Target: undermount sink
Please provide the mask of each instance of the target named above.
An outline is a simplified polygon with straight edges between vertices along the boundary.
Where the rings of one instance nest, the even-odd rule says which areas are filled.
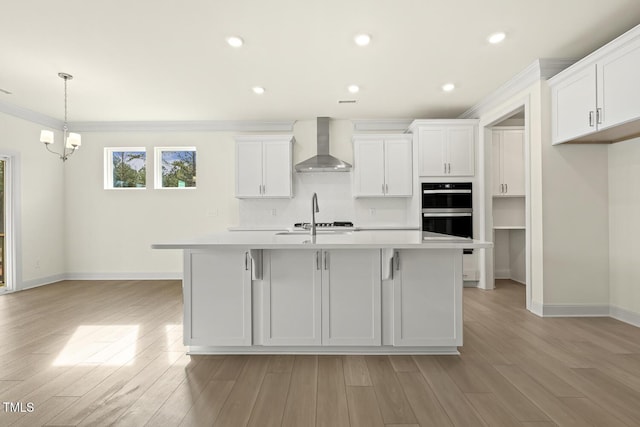
[[[316,230],[317,235],[346,235],[354,233],[352,230]],[[310,230],[291,230],[289,231],[275,232],[276,235],[310,235]]]

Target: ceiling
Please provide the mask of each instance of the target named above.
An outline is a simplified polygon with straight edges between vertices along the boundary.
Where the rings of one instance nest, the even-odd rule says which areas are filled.
[[[75,75],[69,83],[69,121],[264,120],[307,119],[319,116],[366,119],[385,118],[454,118],[485,97],[538,58],[580,58],[640,23],[640,0],[394,0],[233,0],[116,0],[104,1],[68,0],[23,0],[3,3],[0,19],[0,88],[12,93],[0,93],[0,103],[25,108],[59,119],[63,118],[63,82],[56,74],[61,71]],[[362,32],[372,35],[370,46],[356,47],[352,37]],[[487,36],[497,31],[506,31],[507,39],[499,45],[489,45]],[[242,48],[232,48],[224,40],[229,35],[240,35],[246,42]],[[451,81],[457,86],[453,92],[442,92],[441,85]],[[250,88],[257,85],[267,88],[263,95],[255,95]],[[355,96],[346,90],[351,83],[362,88]],[[339,104],[338,100],[357,100],[350,104]]]

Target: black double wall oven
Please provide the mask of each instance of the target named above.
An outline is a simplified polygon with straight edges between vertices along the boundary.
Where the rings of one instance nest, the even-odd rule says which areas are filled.
[[[473,238],[472,197],[472,182],[456,182],[454,183],[422,183],[422,231],[433,232],[467,238]],[[464,252],[469,253],[469,249]]]

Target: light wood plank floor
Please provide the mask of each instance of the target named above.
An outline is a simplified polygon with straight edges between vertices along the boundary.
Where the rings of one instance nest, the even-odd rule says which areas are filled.
[[[34,405],[33,412],[8,412],[6,402],[0,409],[0,426],[74,425],[161,426],[462,426],[640,426],[640,329],[609,318],[539,318],[524,309],[524,287],[504,280],[495,291],[464,289],[465,309],[464,343],[460,356],[187,356],[181,342],[181,290],[179,281],[126,281],[80,282],[69,281],[0,297],[0,401]]]

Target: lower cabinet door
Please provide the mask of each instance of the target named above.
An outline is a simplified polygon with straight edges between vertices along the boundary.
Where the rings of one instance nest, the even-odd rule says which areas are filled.
[[[439,250],[401,250],[396,252],[393,268],[394,301],[393,306],[393,345],[398,346],[462,346],[462,291],[463,287],[462,268],[462,250],[457,249],[453,250],[437,249]]]
[[[381,257],[380,250],[366,249],[354,250],[324,250],[322,256],[322,345],[357,346],[362,345],[370,346],[381,345]]]
[[[202,251],[185,251],[184,267],[185,271],[184,296],[184,340],[186,345],[197,346],[250,346],[252,342],[251,297],[251,262],[248,251],[243,249],[217,249]]]
[[[263,320],[262,324],[264,345],[271,346],[292,346],[321,345],[321,252],[314,250],[263,250]]]

